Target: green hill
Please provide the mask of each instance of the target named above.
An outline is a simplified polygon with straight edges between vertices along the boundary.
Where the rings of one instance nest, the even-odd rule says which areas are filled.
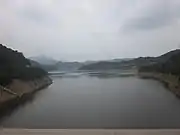
[[[104,70],[121,69],[130,69],[134,68],[139,70],[140,71],[154,71],[166,73],[179,74],[180,71],[177,69],[180,69],[180,50],[178,49],[177,49],[164,54],[157,57],[141,57],[129,60],[122,61],[118,62],[110,62],[106,61],[98,62],[82,66],[79,70]]]
[[[40,68],[36,67],[32,67],[30,61],[24,57],[24,56],[21,52],[15,51],[0,44],[0,85],[5,85],[9,84],[12,80],[13,79],[30,80],[41,77],[47,74],[47,72],[46,72]]]
[[[153,64],[145,66],[140,67],[139,70],[141,72],[158,72],[167,74],[171,74],[175,75],[180,76],[180,50],[175,50],[170,52],[169,52],[159,57],[162,59],[162,60],[155,64]]]

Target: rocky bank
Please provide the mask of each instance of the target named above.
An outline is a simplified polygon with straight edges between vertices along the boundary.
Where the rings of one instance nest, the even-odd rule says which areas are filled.
[[[180,97],[180,82],[179,77],[171,74],[166,74],[155,72],[140,72],[138,73],[139,77],[144,78],[150,78],[155,79],[162,82],[163,83],[164,83],[167,88],[171,91],[178,97]]]
[[[25,96],[26,95],[31,94],[35,92],[52,84],[52,80],[47,76],[45,76],[43,77],[34,79],[29,81],[25,81],[18,79],[13,79],[11,83],[8,85],[4,87],[1,86],[0,89],[0,107],[4,104],[15,99],[19,99]]]

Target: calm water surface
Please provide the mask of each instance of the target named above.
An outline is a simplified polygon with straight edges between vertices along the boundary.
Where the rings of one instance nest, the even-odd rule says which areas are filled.
[[[54,83],[49,87],[35,94],[31,99],[31,100],[13,110],[9,115],[5,117],[1,123],[1,126],[13,128],[180,128],[180,99],[177,98],[160,83],[153,80],[142,79],[135,77],[103,77],[83,75],[68,75],[70,76],[53,77]]]

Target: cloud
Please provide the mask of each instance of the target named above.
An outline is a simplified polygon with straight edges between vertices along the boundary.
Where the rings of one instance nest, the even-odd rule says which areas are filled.
[[[24,3],[21,7],[16,9],[16,14],[19,18],[23,20],[23,18],[26,22],[30,21],[28,22],[33,22],[37,24],[38,25],[47,25],[51,27],[53,27],[53,25],[57,25],[59,22],[60,21],[55,12],[53,8],[54,8],[54,3],[48,3],[50,4],[46,3],[45,5],[45,1],[47,1],[48,0],[42,1],[40,0],[38,4],[37,3],[36,1],[32,0],[30,5],[30,2]]]
[[[13,48],[23,52],[27,57],[42,54],[53,57],[60,60],[79,60],[81,61],[89,59],[107,59],[119,57],[135,57],[143,55],[156,55],[169,50],[176,48],[180,41],[179,37],[180,33],[180,25],[179,21],[180,11],[180,0],[100,0],[0,0],[0,42]],[[127,31],[133,34],[125,34],[124,31]]]
[[[30,8],[30,7],[28,8],[24,8],[17,11],[17,13],[19,16],[20,17],[24,19],[27,19],[29,21],[34,21],[42,23],[42,22],[44,23],[49,22],[53,19],[50,15],[50,14],[43,11],[39,9],[34,8]]]
[[[127,20],[123,26],[123,29],[126,31],[145,30],[152,30],[162,28],[177,22],[180,17],[180,2],[179,2],[176,0],[172,1],[168,0],[161,0],[157,1],[152,1],[149,3],[148,4],[150,5],[145,6],[145,8],[140,10],[140,12],[131,18]]]

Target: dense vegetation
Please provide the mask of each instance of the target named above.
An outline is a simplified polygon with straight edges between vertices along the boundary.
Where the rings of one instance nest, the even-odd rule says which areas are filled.
[[[4,46],[0,44],[0,83],[1,85],[5,85],[9,84],[12,80],[13,79],[29,80],[36,78],[41,77],[47,74],[45,71],[40,68],[34,67],[32,67],[30,61],[23,56],[23,54],[17,51],[15,51]]]
[[[122,66],[121,62],[111,62],[101,61],[103,62],[99,62],[91,64],[85,65],[79,68],[79,70],[105,70],[116,69],[120,69],[121,68],[122,69],[124,67],[125,68],[127,68],[126,65],[122,65],[124,66],[122,67]]]
[[[130,69],[146,65],[150,63],[155,63],[154,58],[152,57],[142,57],[138,58],[129,60],[123,60],[119,62],[118,61],[116,62],[112,62],[106,61],[98,62],[82,66],[79,70],[104,70],[119,69]]]
[[[103,62],[98,62],[91,64],[86,65],[81,67],[80,70],[103,70],[120,69],[130,69],[135,68],[139,70],[141,72],[157,72],[169,74],[172,74],[180,76],[180,50],[176,49],[178,50],[174,50],[160,56],[156,57],[141,57],[134,59],[125,61],[117,62],[109,62],[105,61]]]
[[[144,66],[140,67],[139,70],[141,72],[159,72],[168,74],[172,74],[175,75],[180,76],[180,50],[177,50],[170,52],[159,57],[162,57],[160,58],[166,57],[167,59],[163,61],[159,61],[158,63]],[[168,55],[168,59],[167,57]]]

